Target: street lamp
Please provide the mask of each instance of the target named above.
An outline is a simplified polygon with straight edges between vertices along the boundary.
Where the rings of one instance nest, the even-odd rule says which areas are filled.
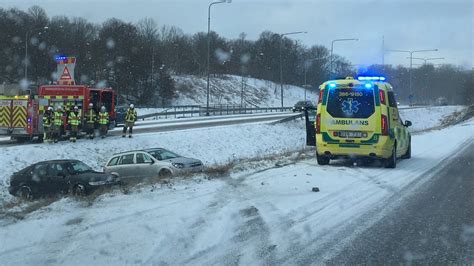
[[[343,39],[338,39],[332,40],[331,44],[330,61],[330,76],[332,76],[333,72],[333,47],[335,42],[350,41],[357,41],[360,39],[356,38],[347,38]]]
[[[396,50],[389,50],[387,51],[394,52],[401,52],[408,53],[410,54],[409,58],[410,58],[409,80],[409,85],[410,101],[410,105],[411,103],[411,98],[413,97],[412,86],[412,71],[413,61],[412,63],[413,55],[414,53],[438,51],[438,49],[434,49],[416,50],[398,50],[394,49]]]
[[[303,84],[304,90],[304,99],[306,102],[307,98],[306,96],[307,94],[307,86],[308,88],[307,79],[307,71],[310,65],[312,64],[311,61],[321,60],[327,58],[325,57],[319,57],[317,58],[307,59],[304,64],[304,70],[305,68],[304,77],[304,86]]]
[[[219,1],[211,2],[208,7],[208,23],[207,42],[208,47],[207,60],[207,95],[206,112],[206,116],[209,116],[209,107],[210,89],[210,83],[209,85],[210,77],[210,27],[211,15],[210,17],[211,11],[211,7],[216,4],[229,3],[233,2],[231,1],[233,0],[223,0]]]
[[[442,60],[446,59],[444,57],[432,58],[418,58],[414,57],[411,59],[422,60],[423,60],[425,65],[427,64],[427,61],[436,60]],[[406,58],[409,59],[409,57]]]
[[[282,109],[284,107],[283,96],[283,78],[282,59],[282,45],[283,37],[288,35],[301,34],[305,34],[308,32],[304,31],[296,31],[298,32],[293,32],[278,34],[280,38],[279,50],[280,76],[281,97],[281,105]]]
[[[27,76],[28,58],[27,60],[28,54],[28,41],[29,43],[28,37],[30,33],[31,32],[32,32],[43,29],[46,30],[50,27],[47,26],[43,26],[45,27],[36,28],[32,30],[27,30],[25,34],[25,60],[24,65],[25,63],[24,78],[27,83]]]

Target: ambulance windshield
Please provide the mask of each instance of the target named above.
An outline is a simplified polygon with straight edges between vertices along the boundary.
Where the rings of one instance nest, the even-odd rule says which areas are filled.
[[[373,114],[375,110],[374,107],[374,92],[372,89],[358,88],[352,88],[350,89],[329,89],[329,94],[327,104],[327,110],[329,114],[333,117],[340,118],[367,118]]]

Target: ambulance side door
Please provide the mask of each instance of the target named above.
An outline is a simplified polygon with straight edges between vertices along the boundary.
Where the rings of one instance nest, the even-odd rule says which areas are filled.
[[[397,142],[397,153],[399,154],[403,154],[403,152],[406,148],[405,147],[404,141],[405,137],[405,128],[401,122],[400,124],[400,118],[397,106],[397,103],[393,91],[387,91],[388,98],[388,102],[390,114],[390,123],[393,130],[393,133],[395,138]]]

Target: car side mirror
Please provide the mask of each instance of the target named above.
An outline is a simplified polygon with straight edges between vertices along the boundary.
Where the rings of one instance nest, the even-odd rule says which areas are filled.
[[[406,120],[404,125],[406,126],[404,127],[408,127],[412,126],[412,122],[408,120]]]
[[[150,165],[152,165],[156,162],[154,160],[151,160]]]

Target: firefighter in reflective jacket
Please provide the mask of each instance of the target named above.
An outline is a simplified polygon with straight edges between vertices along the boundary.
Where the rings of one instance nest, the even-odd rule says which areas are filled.
[[[55,109],[57,110],[54,112],[53,122],[54,128],[53,135],[53,139],[54,143],[57,143],[61,135],[63,128],[64,123],[63,118],[64,114],[61,106],[59,106]]]
[[[53,117],[53,111],[52,113],[53,108],[51,106],[47,108],[47,109],[43,115],[43,132],[44,130],[43,136],[43,140],[44,142],[48,142],[51,140]]]
[[[71,127],[71,131],[70,140],[72,142],[76,142],[77,138],[78,131],[78,127],[80,123],[80,117],[79,108],[76,106],[74,106],[73,111],[70,112],[68,118],[69,123]]]
[[[129,138],[133,137],[132,136],[133,128],[134,124],[137,119],[137,113],[135,109],[133,104],[130,104],[129,108],[126,113],[125,116],[125,125],[124,125],[122,137],[124,137],[126,136],[127,128],[129,128]]]
[[[97,120],[97,116],[95,111],[93,108],[93,104],[91,103],[90,102],[88,111],[86,112],[84,116],[84,120],[86,128],[87,136],[88,134],[89,139],[93,139],[94,137],[94,132],[95,124]]]
[[[109,115],[107,111],[105,106],[102,106],[99,113],[99,118],[100,134],[101,138],[105,138],[107,132],[109,120]]]

